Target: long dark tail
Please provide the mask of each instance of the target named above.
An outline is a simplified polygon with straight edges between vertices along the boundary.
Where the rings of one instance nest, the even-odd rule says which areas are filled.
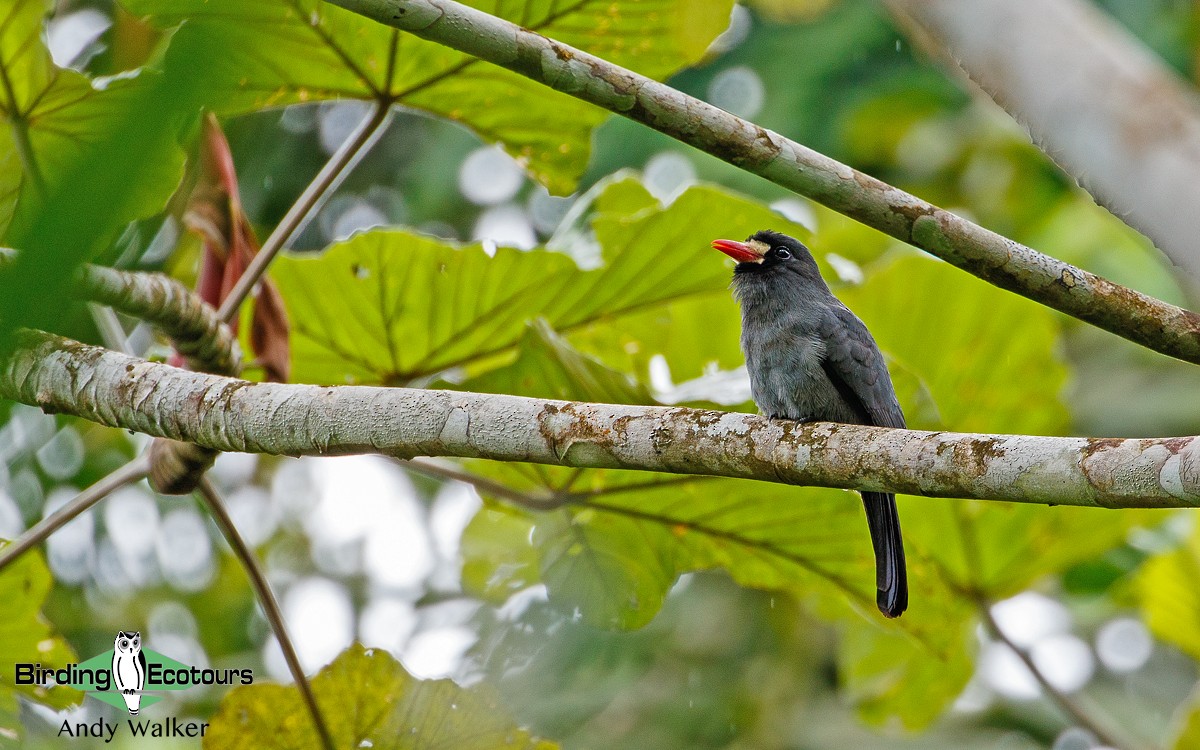
[[[899,617],[908,607],[908,590],[905,558],[898,514],[893,494],[862,492],[862,497],[875,554],[877,574],[877,604],[880,611],[888,618]]]

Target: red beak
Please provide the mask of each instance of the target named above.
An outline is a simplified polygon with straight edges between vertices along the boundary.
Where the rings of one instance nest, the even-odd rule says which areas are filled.
[[[722,252],[740,263],[745,262],[762,262],[762,256],[753,247],[746,243],[723,239],[719,239],[712,242],[712,247]]]

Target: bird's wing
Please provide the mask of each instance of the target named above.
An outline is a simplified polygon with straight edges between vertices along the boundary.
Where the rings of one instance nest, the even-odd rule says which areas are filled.
[[[897,400],[883,357],[866,327],[849,309],[838,304],[833,306],[822,321],[821,334],[825,344],[825,359],[821,362],[826,374],[842,396],[856,411],[864,423],[877,426],[904,428],[905,420]],[[886,617],[898,617],[908,607],[908,590],[906,568],[899,518],[893,493],[861,492],[876,559],[877,603],[880,610]]]
[[[847,402],[859,412],[864,424],[886,427],[902,428],[906,426],[885,362],[873,338],[863,323],[845,306],[838,304],[831,307],[820,323],[820,333],[825,345],[825,356],[822,365],[826,374]]]

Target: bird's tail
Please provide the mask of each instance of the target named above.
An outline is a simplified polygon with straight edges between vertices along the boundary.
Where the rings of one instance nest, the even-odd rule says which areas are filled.
[[[867,518],[876,561],[877,577],[877,606],[886,617],[893,618],[900,616],[908,607],[908,591],[906,566],[898,514],[893,494],[863,492],[862,497]]]

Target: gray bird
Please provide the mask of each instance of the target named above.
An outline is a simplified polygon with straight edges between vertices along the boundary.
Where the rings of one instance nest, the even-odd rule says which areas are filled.
[[[803,421],[824,421],[903,428],[906,424],[882,355],[863,322],[831,293],[807,247],[795,239],[777,232],[763,230],[744,241],[716,240],[711,245],[737,261],[731,286],[742,313],[741,347],[746,359],[754,400],[765,416]],[[878,608],[887,618],[899,617],[908,606],[907,576],[899,521],[894,494],[863,491],[862,496],[876,559]]]

